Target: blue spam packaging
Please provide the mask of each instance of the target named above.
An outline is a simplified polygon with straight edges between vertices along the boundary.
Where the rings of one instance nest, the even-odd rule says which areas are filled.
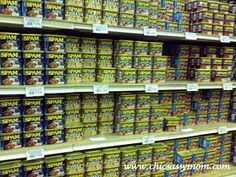
[[[27,132],[25,131],[34,131],[43,130],[44,128],[44,117],[41,115],[36,115],[38,116],[33,115],[31,116],[25,116],[22,118],[23,130],[23,131]]]
[[[65,16],[64,5],[59,3],[49,3],[45,2],[44,5],[44,18],[46,18],[56,20],[64,20]]]
[[[22,48],[22,50],[39,51],[42,50],[42,34],[21,34]]]
[[[17,161],[2,162],[0,165],[0,176],[3,177],[22,177],[22,169],[21,167],[22,165],[20,160],[15,160]]]
[[[26,98],[22,100],[22,107],[23,105],[22,114],[25,115],[33,115],[31,116],[39,115],[43,114],[43,98]]]
[[[44,83],[44,70],[42,69],[24,69],[23,72],[23,85],[43,85]]]
[[[44,175],[44,166],[43,161],[40,161],[36,160],[34,161],[24,161],[23,164],[23,168],[22,166],[23,174],[25,174],[21,177],[34,177],[32,176],[43,177]]]
[[[48,85],[64,85],[65,83],[65,70],[63,69],[57,70],[59,69],[47,69],[45,72],[45,84]]]
[[[0,14],[11,16],[20,16],[21,14],[20,1],[16,0],[3,0],[1,1],[0,10]]]
[[[43,2],[39,1],[22,1],[22,16],[32,17],[43,18]]]
[[[45,114],[59,114],[64,113],[64,97],[56,95],[52,96],[54,97],[46,97],[45,100]]]
[[[48,129],[60,129],[64,128],[64,115],[62,114],[53,114],[49,115],[51,114],[46,114],[45,117],[45,128]]]
[[[21,125],[22,121],[21,123],[21,117],[1,117],[0,120],[0,133],[20,133],[22,128]]]
[[[59,144],[65,142],[64,131],[64,129],[57,129],[53,130],[53,129],[51,130],[45,130],[45,143],[46,145],[53,144]]]
[[[19,33],[12,33],[4,32],[0,32],[0,49],[7,50],[21,50],[20,35]]]
[[[25,147],[29,147],[40,146],[44,144],[44,134],[42,130],[40,131],[32,131],[24,132],[23,135],[23,146]]]
[[[23,68],[37,69],[41,69],[44,68],[44,56],[43,52],[37,51],[34,52],[30,51],[23,51],[22,56],[23,64]]]
[[[46,68],[50,68],[61,69],[65,68],[65,53],[58,53],[52,52],[48,52],[45,54]]]
[[[11,133],[7,134],[0,134],[0,149],[3,150],[17,149],[22,147],[22,140],[21,133]]]
[[[1,84],[0,85],[10,85],[14,86],[21,85],[22,83],[22,71],[19,69],[0,69],[0,80]]]
[[[66,52],[66,36],[60,35],[45,34],[44,36],[43,34],[44,42],[44,49],[45,51],[58,52]]]
[[[45,158],[45,176],[65,176],[65,157],[64,159],[63,155],[59,155],[61,156],[53,156]]]
[[[7,51],[4,50],[0,51],[0,62],[1,68],[21,68],[22,66],[22,61],[21,52],[19,51]]]
[[[9,97],[5,98],[7,99],[1,99],[0,102],[0,115],[1,117],[5,117],[20,116],[21,114],[21,103],[20,99],[16,97],[17,98],[11,97],[13,98]]]

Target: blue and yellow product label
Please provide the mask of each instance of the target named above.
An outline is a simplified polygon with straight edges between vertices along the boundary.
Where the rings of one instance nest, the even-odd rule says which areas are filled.
[[[25,70],[24,73],[26,76],[39,76],[43,75],[43,70]]]
[[[10,70],[0,70],[1,75],[4,76],[18,76],[20,74],[20,70],[14,70],[8,69]]]
[[[64,76],[64,70],[48,70],[47,73],[49,76]]]

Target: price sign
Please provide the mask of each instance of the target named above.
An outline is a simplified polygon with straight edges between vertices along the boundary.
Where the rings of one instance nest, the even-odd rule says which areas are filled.
[[[142,138],[142,143],[145,144],[151,144],[155,143],[155,137],[153,136],[146,136]]]
[[[186,32],[185,33],[185,38],[188,40],[197,40],[197,34],[196,33]]]
[[[42,28],[42,18],[36,18],[28,17],[24,17],[24,27],[29,28]]]
[[[109,92],[109,86],[107,85],[95,85],[93,89],[94,90],[94,94],[108,94]]]
[[[159,89],[158,85],[150,84],[146,85],[145,86],[145,92],[148,93],[156,93],[160,90]]]
[[[225,43],[230,43],[230,39],[229,36],[220,36],[220,42]]]
[[[198,84],[187,84],[187,91],[198,91]]]
[[[108,34],[108,26],[105,24],[93,24],[93,33],[106,34]]]
[[[26,151],[26,156],[27,160],[31,160],[40,159],[45,157],[44,149],[39,149],[37,150],[32,150]]]
[[[96,142],[99,141],[106,141],[106,138],[104,137],[94,137],[96,138],[90,137],[90,141]]]
[[[220,134],[224,134],[228,133],[228,131],[226,126],[221,126],[223,127],[219,127],[218,132]]]
[[[233,90],[233,86],[232,83],[223,83],[223,90]]]
[[[25,93],[26,95],[26,97],[35,97],[44,96],[44,87],[26,87]]]
[[[157,30],[156,29],[152,29],[145,27],[144,28],[144,36],[157,36]]]
[[[180,131],[185,132],[190,132],[195,131],[191,128],[185,128],[187,129],[183,129]]]

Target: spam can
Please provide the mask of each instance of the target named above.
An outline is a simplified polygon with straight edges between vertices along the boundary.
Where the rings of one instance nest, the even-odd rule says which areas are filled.
[[[80,41],[79,37],[75,36],[67,36],[66,39],[66,51],[69,52],[78,52],[80,49]]]
[[[80,53],[67,53],[66,56],[66,67],[69,68],[81,68],[82,66],[83,61],[82,54]]]
[[[29,51],[23,51],[22,56],[23,63],[22,61],[23,68],[32,69],[39,69],[44,68],[44,56],[43,52],[37,51],[33,52]]]
[[[44,0],[44,2],[53,3],[64,3],[64,0]]]
[[[60,129],[64,128],[64,115],[62,114],[55,114],[57,115],[53,114],[49,115],[50,114],[46,114],[44,120],[45,118],[45,129]]]
[[[62,129],[57,129],[55,130],[46,130],[45,133],[45,142],[46,146],[48,144],[59,144],[65,142],[64,135],[64,130]]]
[[[65,176],[65,157],[64,159],[63,155],[58,155],[60,156],[53,156],[45,158],[45,168],[44,173],[45,171],[45,176]]]
[[[34,131],[43,130],[44,126],[44,121],[43,116],[39,115],[37,116],[33,115],[31,116],[24,116],[23,119],[22,123],[23,125],[23,131]]]
[[[99,39],[98,42],[98,54],[103,54],[112,55],[113,51],[113,40],[107,39]]]
[[[20,16],[21,14],[20,1],[16,0],[3,0],[2,2],[1,0],[0,10],[0,14],[11,16]]]
[[[83,22],[84,18],[84,15],[83,10],[85,10],[81,7],[74,6],[68,5],[65,8],[65,20],[74,22],[78,22],[79,23]]]
[[[102,11],[97,9],[85,9],[85,12],[86,16],[85,17],[85,21],[83,22],[90,24],[100,24],[102,20]]]
[[[22,50],[29,50],[38,51],[42,50],[42,35],[40,34],[21,34],[22,46]]]
[[[44,37],[44,49],[45,51],[58,52],[65,52],[66,48],[65,45],[66,41],[66,37],[61,35],[56,35],[46,34],[42,37]]]
[[[23,106],[22,113],[24,115],[39,115],[43,114],[43,99],[41,98],[26,98],[28,99],[23,99],[22,102],[22,108]]]
[[[83,7],[84,5],[84,0],[65,0],[65,4],[68,5],[76,6],[79,7]]]
[[[63,4],[49,3],[44,3],[44,18],[46,18],[56,20],[64,20],[64,6]]]
[[[7,134],[1,134],[0,136],[1,140],[1,144],[0,146],[1,150],[4,150],[17,149],[22,147],[21,137],[21,133],[11,133]]]
[[[22,67],[22,63],[21,52],[19,51],[9,51],[1,50],[0,53],[0,63],[2,68],[20,68]]]
[[[42,69],[33,70],[31,69],[24,69],[23,72],[23,85],[43,85],[44,83],[44,73]]]
[[[94,82],[96,78],[96,69],[94,68],[82,68],[82,82]]]
[[[118,26],[118,12],[107,11],[103,11],[102,19],[102,23],[105,24],[109,25],[110,26]]]
[[[22,81],[22,74],[21,70],[17,69],[4,69],[0,70],[0,79],[1,85],[12,85],[16,86],[17,85],[21,85]]]
[[[97,135],[97,129],[98,131],[97,122],[93,122],[91,123],[85,123],[84,126],[84,136],[92,136]]]
[[[46,64],[46,68],[48,68],[61,69],[65,67],[65,55],[64,53],[48,52],[45,55]]]
[[[22,4],[22,16],[33,17],[42,18],[43,16],[43,2],[39,1],[23,1]]]
[[[110,11],[119,12],[119,0],[104,0],[103,3],[103,10],[105,10],[106,12],[106,10]]]
[[[78,68],[76,70],[76,68],[74,69],[70,68],[72,69],[67,69],[66,76],[66,83],[69,84],[74,84],[81,83],[82,81],[82,69]]]
[[[65,141],[68,142],[75,142],[81,140],[83,136],[83,127],[81,126],[69,126],[71,127],[66,127],[65,132]]]
[[[65,84],[65,70],[63,69],[58,70],[52,69],[47,69],[45,75],[45,84],[52,85],[61,85]]]
[[[0,49],[9,50],[19,50],[21,49],[20,42],[20,34],[18,33],[13,33],[1,32],[0,35]]]
[[[1,118],[0,119],[0,133],[20,133],[21,131],[21,118],[19,117],[3,117]]]
[[[132,14],[124,13],[120,13],[119,16],[119,26],[124,27],[134,27],[134,15]]]
[[[54,97],[46,97],[45,100],[45,113],[48,114],[59,114],[64,113],[64,97],[61,97],[57,95],[52,96]]]
[[[20,99],[16,98],[6,98],[8,99],[0,100],[0,115],[1,117],[5,117],[20,116],[21,114],[21,106]]]
[[[43,131],[35,131],[31,132],[31,131],[29,132],[24,132],[23,135],[23,146],[25,147],[29,147],[40,146],[44,144]]]

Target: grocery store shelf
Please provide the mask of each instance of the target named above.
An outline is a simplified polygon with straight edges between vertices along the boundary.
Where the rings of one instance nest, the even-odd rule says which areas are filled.
[[[214,177],[212,176],[217,177],[236,177],[236,166],[230,165],[230,169],[228,170],[216,170],[212,171],[202,174],[201,174],[193,177]]]
[[[36,149],[44,149],[46,155],[51,155],[71,152],[76,151],[90,150],[94,149],[111,147],[118,146],[137,144],[142,143],[143,137],[150,136],[154,136],[154,139],[156,142],[161,141],[174,139],[191,137],[210,134],[217,133],[219,127],[226,126],[228,131],[236,131],[236,123],[223,122],[225,123],[217,123],[204,125],[200,125],[189,127],[181,127],[180,131],[174,132],[164,132],[148,134],[137,135],[119,136],[114,134],[112,135],[101,135],[94,137],[93,142],[90,138],[86,138],[78,142],[74,143],[66,143],[55,145],[47,145],[38,147],[28,148],[24,148],[13,150],[3,151],[2,149],[0,152],[0,161],[3,161],[17,159],[26,158],[26,151]],[[190,128],[193,130],[190,132],[184,132],[181,130]]]
[[[45,94],[53,94],[76,93],[81,92],[79,93],[93,92],[94,90],[94,86],[97,85],[108,85],[109,87],[109,92],[114,92],[135,91],[145,91],[145,85],[148,85],[146,84],[121,84],[117,83],[113,84],[101,83],[90,83],[86,84],[84,83],[80,83],[82,84],[72,85],[43,85]],[[187,84],[193,84],[197,82],[187,81],[170,81],[168,82],[155,84],[156,86],[157,84],[160,91],[166,90],[168,91],[175,90],[187,90]],[[26,86],[5,86],[0,86],[0,95],[25,95]],[[205,82],[207,83],[197,83],[198,85],[198,89],[223,89],[223,83],[209,82]],[[232,88],[236,88],[236,82],[228,82],[232,84]],[[28,87],[42,87],[40,86],[27,86]]]
[[[77,23],[66,21],[62,21],[46,19],[42,19],[42,28],[48,30],[67,30],[82,31],[91,33],[93,30],[93,26],[90,24],[81,23]],[[5,27],[14,27],[23,28],[24,24],[24,17],[17,17],[5,16],[1,15],[0,18],[0,26]],[[117,27],[108,26],[108,33],[111,34],[127,34],[140,35],[144,36],[144,33],[143,29],[137,28]],[[186,39],[185,38],[185,33],[181,32],[175,32],[159,31],[158,30],[156,39],[167,40],[188,40]],[[196,34],[197,40],[197,41],[214,42],[220,42],[220,37],[218,36],[200,34]],[[236,42],[236,38],[232,37],[231,36],[230,41],[231,42]]]

